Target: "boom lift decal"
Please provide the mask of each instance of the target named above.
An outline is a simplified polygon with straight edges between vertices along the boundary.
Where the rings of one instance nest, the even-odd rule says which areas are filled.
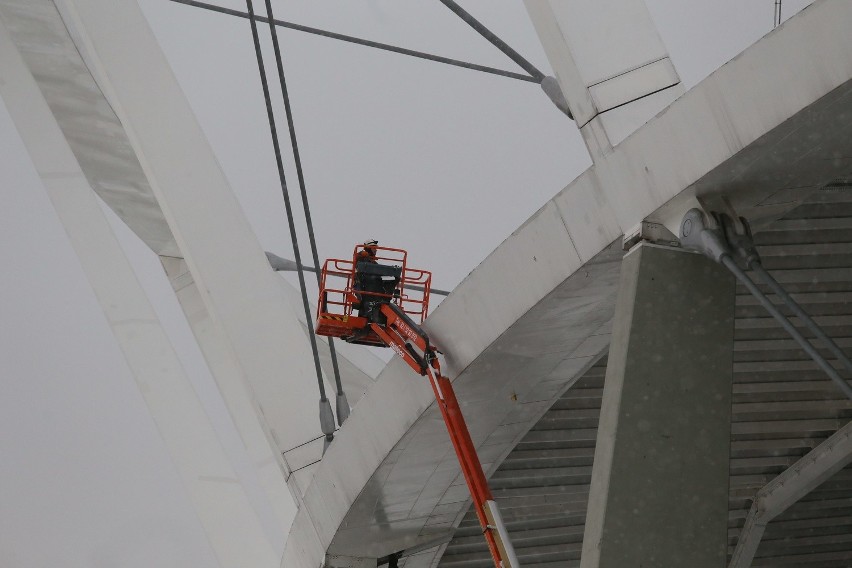
[[[341,338],[352,343],[391,348],[418,374],[428,377],[472,498],[473,504],[496,568],[520,568],[500,514],[489,488],[450,380],[441,374],[438,352],[420,326],[427,315],[432,273],[407,267],[407,252],[401,249],[371,246],[375,256],[365,254],[366,245],[356,245],[351,260],[329,259],[323,264],[317,318],[316,334]],[[339,288],[332,287],[332,282],[341,283]]]

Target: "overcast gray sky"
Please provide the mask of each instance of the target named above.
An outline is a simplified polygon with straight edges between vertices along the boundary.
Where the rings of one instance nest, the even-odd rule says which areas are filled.
[[[0,105],[0,167],[5,205],[0,214],[0,342],[0,566],[31,568],[47,566],[75,567],[212,566],[217,565],[149,415],[4,106]],[[369,237],[410,250],[411,264],[434,271],[434,286],[451,289],[531,214],[591,163],[576,129],[533,84],[414,59],[283,29],[280,36],[321,257],[347,255],[354,243]],[[247,21],[159,0],[139,0],[264,248],[290,258],[290,245]],[[275,0],[277,18],[511,70],[516,66],[435,0]],[[771,29],[774,0],[646,0],[686,87],[690,87]],[[116,229],[226,444],[235,443],[222,405],[154,255],[123,227]],[[461,0],[461,4],[546,73],[550,69],[520,0]],[[810,1],[784,0],[785,19]],[[217,4],[244,10],[241,0],[217,0]],[[295,195],[296,177],[288,157],[288,180]]]

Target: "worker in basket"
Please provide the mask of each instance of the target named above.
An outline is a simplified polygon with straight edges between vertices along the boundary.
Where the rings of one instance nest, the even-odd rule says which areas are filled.
[[[367,318],[370,322],[383,323],[383,317],[379,309],[380,304],[387,303],[398,293],[396,289],[401,276],[401,271],[399,267],[380,265],[377,261],[377,252],[378,240],[370,239],[363,242],[363,248],[356,253],[354,287],[358,301],[354,306],[358,308],[358,316]]]

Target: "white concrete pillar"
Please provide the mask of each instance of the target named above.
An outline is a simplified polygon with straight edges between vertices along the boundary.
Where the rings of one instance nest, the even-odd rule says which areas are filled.
[[[581,568],[620,568],[626,566],[681,566],[693,568],[724,568],[726,563],[730,430],[735,289],[733,277],[725,269],[703,256],[642,243],[625,256],[622,266],[592,476],[581,563]]]
[[[225,568],[278,566],[278,555],[229,460],[155,313],[138,281],[50,109],[0,18],[0,92],[82,266],[194,507],[220,565]]]
[[[286,541],[286,533],[295,515],[294,495],[298,499],[301,493],[294,484],[289,491],[287,486],[296,482],[291,477],[290,464],[283,463],[275,441],[267,438],[268,433],[257,418],[257,409],[250,392],[240,379],[241,373],[229,343],[211,317],[202,300],[202,296],[183,259],[170,257],[159,257],[190,327],[221,394],[250,462],[254,466],[268,502],[278,522],[279,542]],[[291,467],[299,467],[304,464],[297,464]]]
[[[220,356],[232,358],[231,367],[251,393],[257,416],[281,452],[320,435],[316,379],[309,343],[225,177],[146,20],[135,0],[56,0],[63,17],[97,83],[121,121],[192,276],[205,308],[227,345]]]

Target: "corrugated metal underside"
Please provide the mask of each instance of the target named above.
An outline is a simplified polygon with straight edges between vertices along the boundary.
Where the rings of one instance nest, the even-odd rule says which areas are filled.
[[[754,496],[759,489],[852,419],[852,405],[744,288],[737,291],[737,303],[728,536],[731,554]],[[569,389],[515,448],[490,479],[523,568],[550,568],[579,566],[597,426],[606,366],[605,357]],[[819,191],[804,204],[755,235],[765,265],[848,354],[852,351],[852,188]],[[852,566],[852,466],[847,467],[769,524],[752,566],[768,567],[842,568]],[[486,568],[492,565],[473,511],[468,512],[439,562],[441,568]]]

